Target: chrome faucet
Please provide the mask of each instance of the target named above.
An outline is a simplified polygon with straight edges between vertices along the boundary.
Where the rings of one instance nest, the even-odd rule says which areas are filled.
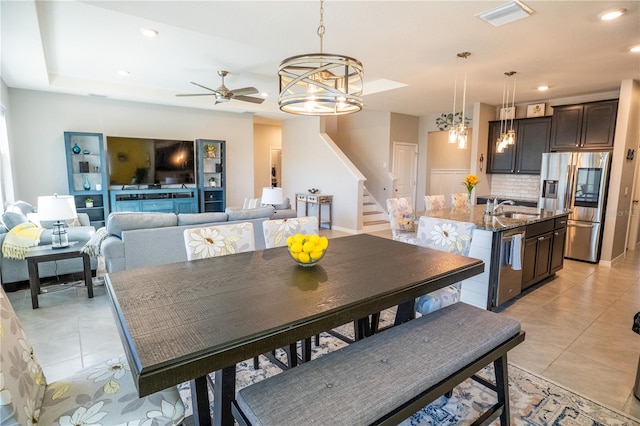
[[[497,196],[494,200],[493,205],[493,215],[500,214],[501,207],[506,204],[512,205],[515,205],[515,202],[511,200],[505,200],[501,202],[498,202],[498,198]]]

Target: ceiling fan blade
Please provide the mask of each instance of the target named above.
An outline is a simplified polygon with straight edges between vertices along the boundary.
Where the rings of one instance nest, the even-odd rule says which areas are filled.
[[[256,94],[260,92],[254,87],[245,87],[237,89],[229,91],[232,93],[232,97],[236,97],[240,95],[245,95]]]
[[[196,96],[214,96],[217,94],[215,93],[204,93],[200,94],[176,94],[175,96],[181,97]]]
[[[210,91],[216,93],[218,93],[218,91],[202,85],[198,83],[194,82],[191,82],[191,84],[195,85],[202,88]]]
[[[241,95],[239,96],[233,96],[232,99],[259,104],[263,103],[265,99]]]

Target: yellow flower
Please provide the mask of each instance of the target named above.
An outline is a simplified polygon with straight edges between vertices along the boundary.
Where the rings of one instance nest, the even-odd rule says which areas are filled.
[[[467,188],[468,192],[471,192],[473,189],[478,183],[478,176],[473,174],[471,174],[467,176],[462,184]]]

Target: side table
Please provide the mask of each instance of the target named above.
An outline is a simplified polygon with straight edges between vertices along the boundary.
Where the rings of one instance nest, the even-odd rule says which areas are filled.
[[[296,209],[298,209],[298,202],[304,202],[305,208],[304,207],[305,216],[309,216],[309,204],[313,204],[317,205],[318,213],[318,222],[319,228],[322,228],[322,224],[325,223],[328,225],[328,229],[331,229],[332,225],[332,195],[306,194],[302,193],[298,193],[296,196]],[[328,205],[328,219],[323,221],[322,216],[322,208],[323,204]]]
[[[44,262],[81,257],[83,261],[84,280],[88,290],[88,297],[93,299],[93,285],[91,271],[90,259],[89,255],[80,251],[81,247],[76,246],[77,242],[70,242],[69,247],[57,249],[53,249],[51,245],[38,246],[29,248],[25,257],[27,262],[32,303],[32,308],[35,309],[39,308],[38,297],[40,290],[40,280],[38,266],[39,263]]]

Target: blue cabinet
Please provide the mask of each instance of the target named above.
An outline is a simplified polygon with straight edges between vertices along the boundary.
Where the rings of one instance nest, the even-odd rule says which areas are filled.
[[[200,212],[224,212],[226,207],[226,186],[225,163],[225,141],[200,139],[196,140],[197,172],[198,177],[197,183],[199,190],[200,206]]]
[[[111,204],[113,211],[120,212],[159,212],[174,213],[178,214],[183,213],[194,213],[198,211],[198,190],[195,188],[170,188],[168,189],[144,189],[110,190],[110,196]]]
[[[74,197],[77,212],[88,214],[91,224],[97,229],[104,226],[109,212],[108,194],[105,155],[103,140],[103,135],[99,133],[73,132],[64,132],[65,151],[67,162],[67,168],[69,195]],[[86,203],[89,198],[93,202],[89,207]]]

